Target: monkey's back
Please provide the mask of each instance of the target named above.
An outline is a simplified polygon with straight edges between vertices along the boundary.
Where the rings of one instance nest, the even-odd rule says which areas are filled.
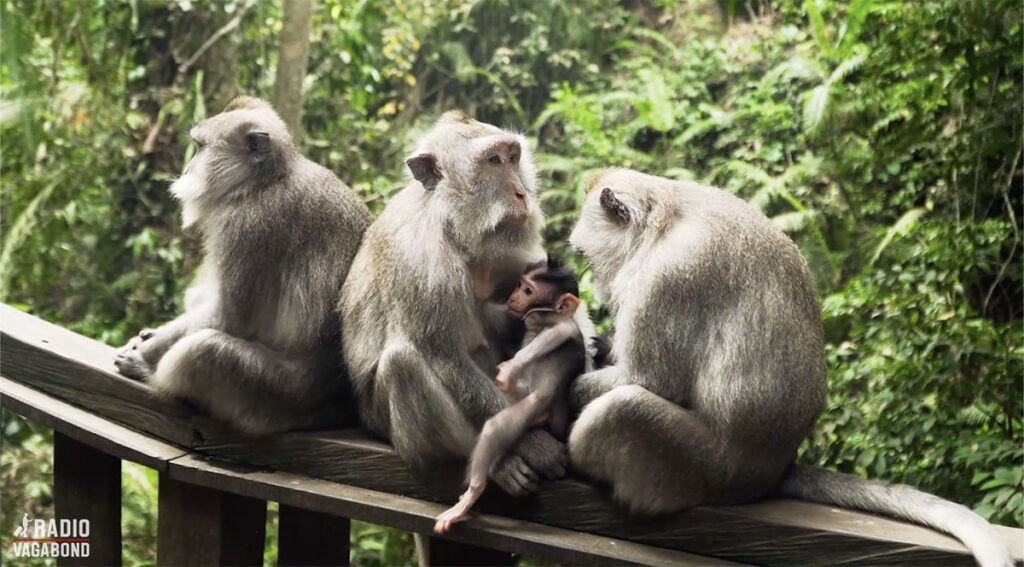
[[[789,455],[806,435],[823,408],[825,392],[825,369],[820,308],[807,265],[796,246],[761,213],[723,190],[689,183],[673,183],[667,197],[677,199],[679,216],[651,255],[645,289],[633,289],[634,295],[650,299],[626,309],[633,314],[629,358],[661,395],[704,414],[720,434],[753,451],[768,446]]]
[[[220,227],[216,236],[206,238],[206,261],[221,276],[219,294],[225,330],[234,336],[253,339],[282,352],[306,352],[336,348],[337,326],[334,302],[364,232],[370,221],[369,211],[350,189],[331,172],[298,156],[286,176],[255,191],[238,197],[247,201],[244,215],[233,209],[211,215],[211,221]],[[296,278],[301,279],[303,285],[296,285]]]

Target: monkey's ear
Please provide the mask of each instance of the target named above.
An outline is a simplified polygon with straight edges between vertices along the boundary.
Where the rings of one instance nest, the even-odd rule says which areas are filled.
[[[556,312],[561,315],[570,316],[574,314],[580,303],[580,299],[571,293],[563,293],[557,300],[554,307]]]
[[[436,157],[432,154],[428,153],[421,153],[406,159],[406,164],[409,168],[415,180],[421,183],[427,191],[431,191],[435,189],[443,177],[439,168]]]
[[[617,223],[623,225],[629,224],[631,217],[630,211],[626,205],[616,197],[611,188],[606,187],[602,189],[599,200],[600,204]]]
[[[262,161],[270,151],[270,137],[269,133],[260,131],[253,131],[246,134],[246,144],[251,158],[257,161]]]

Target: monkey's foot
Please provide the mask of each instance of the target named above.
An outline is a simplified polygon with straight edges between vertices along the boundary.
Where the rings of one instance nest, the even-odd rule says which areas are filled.
[[[464,504],[461,499],[458,503],[441,514],[437,516],[434,528],[434,533],[439,534],[443,534],[449,531],[453,523],[465,516],[470,506]]]
[[[145,380],[149,378],[152,373],[150,366],[142,357],[138,347],[144,339],[140,335],[132,339],[123,347],[116,352],[114,363],[119,372],[126,377],[138,380]]]

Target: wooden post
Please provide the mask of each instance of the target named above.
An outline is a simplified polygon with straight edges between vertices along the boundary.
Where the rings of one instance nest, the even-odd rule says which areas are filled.
[[[56,559],[59,566],[121,565],[121,525],[120,521],[121,501],[121,461],[61,433],[54,431],[54,493],[55,515],[57,520],[89,520],[88,557],[69,557]]]
[[[307,565],[314,566],[329,565],[348,566],[350,554],[349,544],[350,538],[350,523],[349,519],[281,504],[279,508],[278,549],[278,566],[292,566]]]
[[[262,565],[266,522],[266,502],[264,501],[176,481],[161,472],[159,490],[157,565]]]
[[[511,553],[476,546],[444,539],[431,537],[419,534],[414,534],[419,567],[460,566],[477,566],[481,565],[496,566],[510,566],[516,563]]]

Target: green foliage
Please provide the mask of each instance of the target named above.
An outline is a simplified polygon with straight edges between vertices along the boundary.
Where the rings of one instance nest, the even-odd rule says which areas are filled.
[[[0,523],[0,560],[6,564],[14,564],[16,559],[13,555],[13,534],[16,526],[20,525],[25,513],[31,518],[53,518],[52,471],[52,431],[34,424],[4,408],[0,413],[0,425],[2,437],[0,456],[0,489],[3,495],[2,519]],[[40,559],[39,565],[53,566],[56,562],[51,558]]]
[[[1024,524],[1022,404],[1021,157],[1024,134],[1020,3],[1013,0],[902,2],[887,0],[672,1],[653,2],[466,0],[322,0],[315,15],[304,103],[304,152],[351,184],[376,212],[404,182],[401,160],[415,138],[444,110],[458,107],[486,121],[523,129],[536,145],[549,250],[578,269],[584,299],[591,300],[591,273],[566,244],[589,172],[614,165],[723,186],[762,210],[802,248],[822,297],[830,380],[829,405],[801,459],[875,478],[908,483],[972,506],[993,522]],[[173,315],[198,260],[198,241],[178,228],[177,208],[165,190],[191,151],[183,134],[189,124],[217,111],[232,91],[271,96],[281,12],[279,3],[199,0],[89,2],[0,0],[1,37],[0,299],[112,344]],[[47,487],[49,434],[4,412],[2,487],[7,501],[44,516],[52,504]],[[154,487],[152,472],[125,466],[126,563],[152,562]],[[353,530],[353,564],[409,563],[413,552],[408,536],[392,530],[357,523]],[[239,14],[242,21],[186,74],[177,68],[212,32]],[[608,312],[597,307],[598,327],[608,329]],[[11,511],[4,507],[3,534],[10,534]]]

